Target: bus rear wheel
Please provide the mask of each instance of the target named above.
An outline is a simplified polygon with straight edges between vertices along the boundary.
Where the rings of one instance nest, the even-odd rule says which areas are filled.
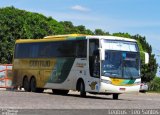
[[[52,89],[53,94],[63,95],[67,95],[69,91],[70,90],[64,90]]]
[[[41,93],[45,90],[42,88],[37,88],[37,86],[36,79],[33,77],[32,76],[30,83],[31,91],[34,92],[39,93]]]
[[[114,100],[118,100],[118,98],[119,94],[113,94],[113,98]]]
[[[85,86],[83,81],[81,81],[80,84],[79,89],[81,98],[82,97],[86,97]]]
[[[32,92],[36,92],[37,88],[36,87],[36,79],[33,77],[32,76],[30,83],[31,90]]]
[[[25,77],[23,81],[23,87],[26,92],[30,92],[31,90],[29,83],[29,81],[27,77]]]

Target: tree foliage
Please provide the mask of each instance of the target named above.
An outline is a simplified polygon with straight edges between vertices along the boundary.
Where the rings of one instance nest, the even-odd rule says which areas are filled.
[[[149,90],[152,91],[160,92],[160,78],[159,77],[155,77],[149,84]]]
[[[106,32],[101,29],[96,29],[93,31],[89,30],[91,29],[86,29],[86,27],[82,25],[76,26],[74,26],[72,22],[68,21],[64,21],[58,22],[51,17],[45,17],[44,15],[36,13],[28,12],[24,10],[20,10],[13,7],[8,7],[4,8],[0,8],[0,63],[11,63],[12,61],[13,53],[13,49],[15,42],[16,39],[20,39],[21,38],[25,39],[34,38],[32,39],[42,38],[45,36],[49,35],[66,34],[70,34],[75,33],[79,34],[100,35],[111,35],[109,32]],[[145,38],[145,37],[138,35],[133,36],[128,33],[113,33],[112,35],[115,36],[130,38],[137,40],[139,47],[142,52],[145,51],[149,53],[150,57],[150,61],[148,65],[143,64],[143,59],[141,59],[141,69],[142,81],[148,82],[153,79],[156,73],[157,67],[156,61],[154,56],[152,53],[152,48],[147,42]]]
[[[101,29],[95,29],[94,34],[97,35],[110,35],[109,32],[106,32]]]
[[[62,34],[64,31],[63,26],[58,22],[50,17],[48,17],[48,18],[42,15],[37,13],[33,13],[22,10],[17,9],[13,7],[7,7],[5,8],[1,8],[0,11],[0,51],[0,63],[11,63],[12,59],[14,43],[16,39],[20,39],[21,38],[25,39],[32,38],[43,38],[44,36],[58,34]]]
[[[124,33],[118,32],[120,33],[114,33],[111,35],[116,36],[128,38],[131,38],[132,36],[128,33]]]
[[[74,34],[75,33],[80,34],[84,34],[93,35],[94,33],[90,30],[85,28],[85,26],[81,25],[77,26],[74,26],[72,22],[68,21],[61,21],[60,24],[62,24],[64,29],[64,33],[62,34]]]

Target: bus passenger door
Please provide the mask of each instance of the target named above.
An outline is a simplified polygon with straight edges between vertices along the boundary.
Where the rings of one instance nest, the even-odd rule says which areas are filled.
[[[91,66],[89,69],[89,74],[86,78],[86,91],[91,92],[98,92],[99,91],[100,83],[100,74],[99,70],[100,72],[99,68],[100,70],[99,66],[100,68],[99,63],[95,63],[93,69],[94,67],[93,71]]]
[[[99,49],[98,51],[99,45],[99,39],[90,39],[89,42],[89,59],[88,57],[89,61],[89,74],[86,79],[86,91],[91,92],[97,92],[99,91],[100,79],[100,64],[99,57],[100,59],[99,53]]]

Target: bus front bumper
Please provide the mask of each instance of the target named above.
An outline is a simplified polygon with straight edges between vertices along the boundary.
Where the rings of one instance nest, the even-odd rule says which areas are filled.
[[[140,88],[140,85],[139,84],[135,84],[128,86],[118,86],[111,84],[109,84],[101,82],[100,88],[99,91],[101,93],[120,93],[118,94],[125,93],[138,93]]]

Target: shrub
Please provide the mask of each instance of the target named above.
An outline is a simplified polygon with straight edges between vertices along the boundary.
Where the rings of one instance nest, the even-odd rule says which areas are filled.
[[[150,91],[155,91],[160,92],[160,78],[159,77],[155,77],[150,83],[149,88]]]

